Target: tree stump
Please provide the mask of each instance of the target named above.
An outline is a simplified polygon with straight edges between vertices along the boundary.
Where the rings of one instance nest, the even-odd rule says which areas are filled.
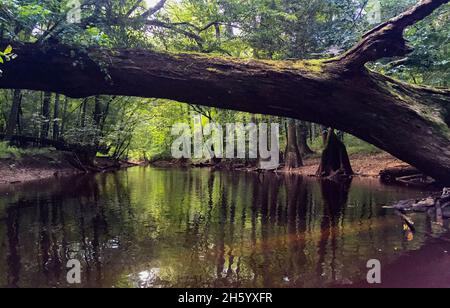
[[[339,139],[335,133],[334,129],[329,129],[328,134],[326,141],[326,146],[323,152],[320,165],[316,175],[322,177],[328,177],[332,176],[339,175],[346,177],[350,177],[354,174],[345,144],[341,141]]]

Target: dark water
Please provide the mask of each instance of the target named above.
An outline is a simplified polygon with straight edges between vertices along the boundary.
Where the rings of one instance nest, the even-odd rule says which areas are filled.
[[[81,286],[102,287],[321,287],[354,283],[365,280],[367,260],[376,258],[388,265],[407,252],[421,249],[432,229],[430,222],[422,215],[415,216],[418,232],[413,236],[404,231],[402,222],[390,211],[381,207],[397,200],[420,196],[424,193],[403,188],[382,186],[375,180],[354,180],[352,184],[339,184],[294,176],[258,175],[241,173],[213,172],[206,170],[166,170],[146,168],[134,168],[120,173],[55,180],[11,187],[0,188],[0,286],[16,287],[45,286],[66,286],[66,261],[74,258],[81,261],[83,269]]]

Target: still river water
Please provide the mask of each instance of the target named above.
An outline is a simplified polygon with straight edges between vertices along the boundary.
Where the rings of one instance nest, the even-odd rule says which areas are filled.
[[[354,284],[366,279],[366,264],[369,259],[380,259],[385,264],[390,264],[406,253],[420,250],[433,230],[425,215],[415,216],[418,232],[413,236],[404,231],[402,223],[395,214],[382,208],[398,200],[424,196],[422,192],[404,188],[383,186],[376,180],[355,179],[351,184],[340,184],[295,176],[260,175],[235,172],[214,172],[199,169],[191,170],[160,169],[138,167],[116,173],[52,180],[0,188],[0,287],[51,287],[66,286],[66,264],[69,259],[79,259],[82,265],[82,287],[320,287]]]

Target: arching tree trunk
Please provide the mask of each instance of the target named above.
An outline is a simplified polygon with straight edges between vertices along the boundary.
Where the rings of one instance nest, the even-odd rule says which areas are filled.
[[[335,129],[329,129],[327,139],[326,146],[323,152],[322,156],[321,163],[317,172],[317,175],[321,177],[327,177],[331,176],[340,175],[348,177],[354,174],[348,155],[346,148],[342,141],[338,138],[334,130]]]
[[[18,44],[10,41],[19,57],[3,66],[4,75],[0,80],[0,88],[9,88],[52,91],[78,98],[99,95],[117,95],[164,98],[189,103],[250,112],[283,116],[318,123],[344,131],[370,143],[413,165],[425,173],[450,185],[450,91],[410,85],[368,70],[364,64],[383,58],[405,56],[411,51],[403,37],[404,30],[429,15],[449,0],[422,0],[417,5],[366,34],[358,44],[345,54],[332,60],[314,61],[255,61],[227,58],[219,58],[195,54],[170,54],[151,51],[123,49],[111,50],[91,48],[86,51],[58,44],[41,47],[36,44]]]
[[[287,144],[285,154],[285,170],[291,170],[303,166],[303,162],[298,144],[297,131],[297,127],[294,119],[289,119],[287,125]]]

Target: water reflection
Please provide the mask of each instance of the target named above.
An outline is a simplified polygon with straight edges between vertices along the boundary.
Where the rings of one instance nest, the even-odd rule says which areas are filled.
[[[341,183],[314,180],[295,176],[257,175],[241,173],[213,172],[206,170],[160,170],[148,168],[134,168],[127,171],[111,174],[55,180],[0,189],[0,286],[15,287],[40,286],[66,286],[66,262],[73,258],[82,262],[82,286],[101,287],[309,287],[351,283],[365,277],[365,264],[369,259],[378,258],[386,262],[394,261],[401,252],[421,248],[430,225],[423,216],[417,216],[418,233],[412,242],[402,237],[402,224],[396,216],[385,212],[381,206],[396,200],[419,196],[420,192],[383,186],[372,180]]]

